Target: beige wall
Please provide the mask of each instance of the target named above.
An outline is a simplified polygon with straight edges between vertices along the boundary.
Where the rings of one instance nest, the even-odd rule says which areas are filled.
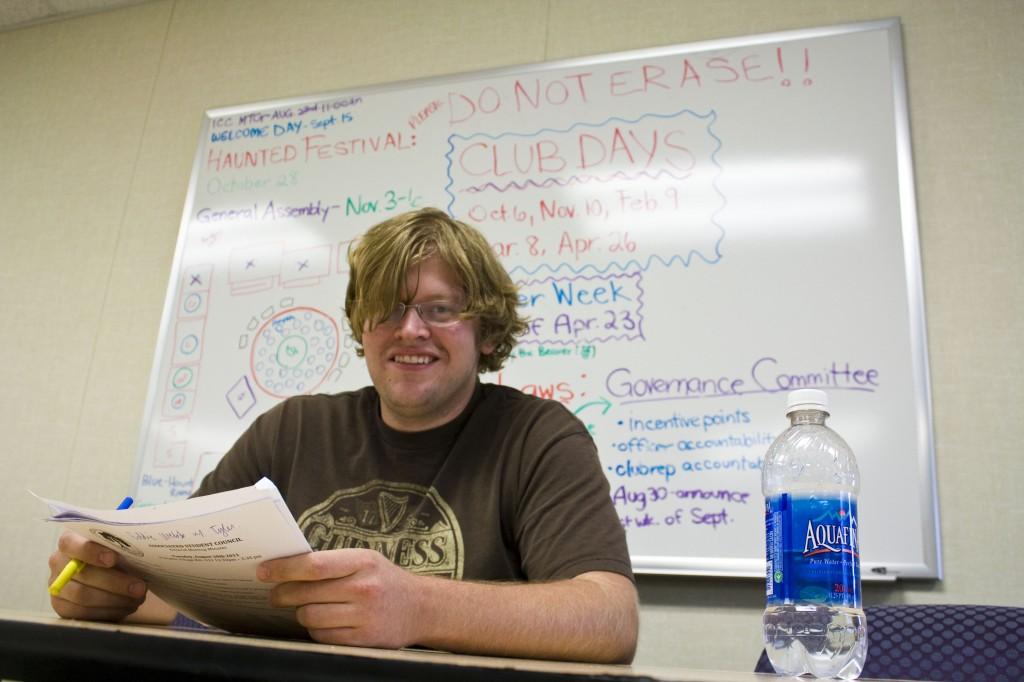
[[[141,416],[186,188],[204,109],[457,72],[731,36],[899,16],[903,21],[926,299],[946,580],[866,588],[866,602],[970,602],[1024,605],[1021,532],[1024,508],[1017,498],[1024,475],[1021,365],[1024,360],[1023,231],[1024,48],[1020,39],[1024,5],[1016,0],[774,0],[619,1],[547,0],[488,1],[160,0],[125,9],[0,33],[0,304],[5,324],[0,339],[0,461],[7,494],[0,500],[0,544],[9,556],[0,585],[0,608],[47,610],[45,561],[57,533],[38,520],[44,511],[25,490],[106,507],[129,489]],[[758,655],[763,586],[756,581],[642,576],[641,664],[749,670]]]

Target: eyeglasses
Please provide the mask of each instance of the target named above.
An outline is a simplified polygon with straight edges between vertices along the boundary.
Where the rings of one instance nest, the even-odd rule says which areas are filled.
[[[460,321],[464,307],[449,301],[431,301],[417,304],[408,304],[399,302],[388,316],[382,322],[391,325],[397,325],[401,323],[409,309],[415,309],[420,318],[428,325],[436,327],[451,327]]]

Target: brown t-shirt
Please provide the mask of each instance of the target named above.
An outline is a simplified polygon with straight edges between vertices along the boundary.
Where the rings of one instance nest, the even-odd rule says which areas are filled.
[[[405,433],[391,429],[380,419],[379,396],[372,387],[334,395],[299,396],[286,400],[259,417],[204,480],[195,495],[203,495],[251,485],[265,475],[276,484],[314,550],[359,547],[377,549],[395,563],[413,572],[468,580],[539,581],[569,578],[589,570],[609,571],[633,578],[624,533],[614,509],[594,444],[584,426],[561,404],[497,385],[480,384],[465,411],[449,424],[425,432]]]

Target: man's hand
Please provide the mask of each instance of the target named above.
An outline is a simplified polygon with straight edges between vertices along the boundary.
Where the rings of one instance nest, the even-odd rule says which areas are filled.
[[[51,596],[51,606],[60,617],[105,621],[120,621],[136,611],[146,598],[147,590],[144,582],[115,568],[118,555],[109,549],[70,531],[64,531],[58,540],[58,549],[49,558],[50,582],[63,570],[69,559],[76,558],[87,564],[56,596]]]
[[[416,585],[423,579],[393,564],[377,551],[365,549],[346,549],[314,552],[265,562],[260,566],[258,576],[262,581],[280,583],[272,590],[271,604],[280,607],[297,607],[297,621],[307,629],[314,640],[325,643],[386,648],[399,648],[417,643],[418,607],[420,592]]]
[[[271,592],[271,603],[278,607],[297,607],[297,618],[315,640],[326,643],[391,648],[419,645],[453,652],[599,662],[630,662],[636,647],[638,620],[635,588],[629,579],[613,573],[589,572],[570,579],[546,583],[483,583],[419,576],[394,565],[377,551],[362,549],[346,549],[315,552],[262,563],[257,574],[262,581],[280,583]]]

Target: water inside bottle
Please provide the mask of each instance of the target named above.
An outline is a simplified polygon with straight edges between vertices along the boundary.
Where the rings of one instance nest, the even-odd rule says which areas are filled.
[[[764,638],[769,659],[778,674],[797,676],[807,673],[819,678],[855,679],[861,674],[867,650],[866,618],[861,610],[812,604],[808,605],[789,605],[770,607],[764,614]]]

